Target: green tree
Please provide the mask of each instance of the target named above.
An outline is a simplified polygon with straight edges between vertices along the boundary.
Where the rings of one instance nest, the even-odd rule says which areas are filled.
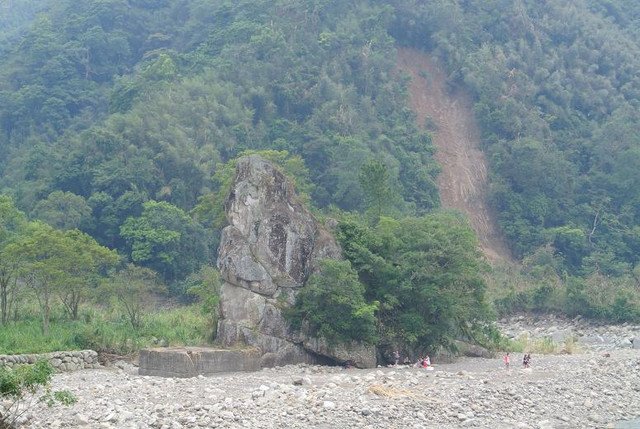
[[[583,230],[576,228],[572,228],[568,226],[563,226],[551,230],[553,234],[553,245],[556,250],[562,257],[569,268],[575,273],[582,265],[582,260],[588,253],[588,244],[587,237]]]
[[[65,269],[66,277],[58,289],[58,294],[68,315],[74,320],[78,320],[78,312],[80,305],[88,299],[93,289],[98,286],[100,278],[105,276],[108,270],[115,266],[120,258],[116,252],[100,245],[88,235],[77,230],[65,231],[65,238],[71,248],[69,254],[70,258]]]
[[[370,160],[362,166],[358,178],[364,193],[367,208],[372,212],[375,222],[378,222],[382,215],[385,214],[394,202],[394,194],[389,183],[390,179],[388,170],[385,164],[377,160]]]
[[[328,260],[322,260],[320,272],[313,275],[299,293],[296,299],[296,305],[288,312],[294,326],[307,330],[311,335],[326,339],[330,343],[340,343],[354,341],[374,344],[376,340],[376,333],[375,312],[377,308],[377,302],[367,304],[364,297],[365,288],[348,261]]]
[[[217,327],[219,316],[220,289],[222,284],[220,274],[216,268],[208,265],[203,265],[200,270],[192,274],[185,279],[187,293],[198,298],[202,314],[206,317],[210,325],[211,339],[213,340],[217,331]]]
[[[57,229],[80,229],[86,231],[91,229],[92,210],[84,198],[70,192],[54,191],[44,200],[39,201],[32,212],[32,216],[47,223]]]
[[[12,305],[15,301],[17,290],[17,271],[18,265],[16,261],[10,253],[6,251],[6,247],[13,241],[17,239],[27,224],[24,214],[16,209],[11,198],[0,194],[0,305],[1,321],[3,325],[7,324],[12,309]]]
[[[138,267],[132,264],[127,264],[124,268],[120,270],[107,279],[103,289],[113,297],[124,313],[129,322],[134,329],[139,329],[142,325],[145,313],[152,307],[156,296],[166,291],[163,284],[158,281],[156,273],[149,269],[142,267]]]
[[[345,217],[338,226],[338,237],[348,258],[366,286],[366,297],[368,302],[376,301],[380,303],[377,315],[382,344],[396,344],[402,342],[412,348],[433,349],[439,346],[450,346],[453,339],[463,336],[480,341],[491,315],[485,296],[485,285],[482,275],[485,268],[476,238],[468,223],[458,216],[448,213],[435,213],[424,217],[395,220],[383,217],[375,227],[370,227],[355,216]]]
[[[99,245],[90,237],[76,230],[64,231],[57,230],[46,224],[36,221],[28,224],[23,233],[6,247],[6,255],[17,263],[19,276],[35,296],[41,310],[43,334],[48,335],[51,310],[54,297],[59,296],[71,317],[77,319],[79,306],[87,297],[90,282],[118,260],[116,253]]]
[[[22,280],[35,296],[40,308],[43,334],[48,336],[52,302],[58,288],[64,280],[66,276],[65,270],[73,260],[71,249],[68,242],[64,239],[64,234],[43,223],[37,222],[31,222],[23,234],[16,240],[7,246],[6,253],[11,258],[17,261],[19,265],[19,275]]]
[[[156,60],[147,66],[142,73],[142,75],[145,79],[153,81],[168,81],[174,79],[177,73],[177,68],[175,63],[169,55],[165,53],[161,53]]]
[[[121,236],[127,240],[131,247],[130,257],[132,261],[156,270],[168,281],[180,280],[197,269],[202,262],[208,258],[208,252],[205,232],[202,227],[178,207],[166,202],[149,201],[143,204],[143,211],[140,217],[127,219],[121,228]]]

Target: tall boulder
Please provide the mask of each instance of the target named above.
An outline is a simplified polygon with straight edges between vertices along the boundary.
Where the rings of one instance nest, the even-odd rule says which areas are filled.
[[[341,249],[333,237],[300,202],[290,181],[271,163],[254,154],[238,160],[235,178],[224,207],[229,224],[222,232],[217,265],[224,281],[221,291],[221,302],[217,338],[224,346],[247,345],[262,350],[261,366],[271,366],[306,362],[311,363],[322,361],[322,356],[340,362],[349,360],[343,347],[338,354],[318,340],[303,337],[301,333],[292,331],[283,314],[283,310],[294,303],[297,293],[312,273],[316,271],[320,260],[326,258],[341,258]],[[375,366],[375,352],[373,348],[350,344],[357,366]]]

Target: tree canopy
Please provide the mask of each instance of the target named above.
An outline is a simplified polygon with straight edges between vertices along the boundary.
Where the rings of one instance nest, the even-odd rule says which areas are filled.
[[[620,0],[581,0],[568,3],[494,0],[360,0],[349,2],[333,0],[183,0],[179,1],[107,0],[15,0],[0,4],[0,188],[14,203],[2,196],[0,246],[7,250],[15,240],[41,240],[45,249],[81,233],[125,259],[156,271],[175,290],[216,258],[218,234],[224,220],[219,209],[232,159],[251,150],[269,154],[296,178],[296,185],[318,211],[367,212],[369,223],[354,229],[366,237],[365,253],[388,269],[389,284],[367,272],[357,259],[350,260],[366,290],[365,303],[379,301],[381,320],[402,301],[425,295],[451,302],[465,299],[483,288],[472,274],[480,265],[458,247],[476,248],[459,222],[439,213],[438,174],[430,132],[419,128],[408,104],[408,78],[396,68],[396,47],[408,45],[438,58],[446,70],[450,87],[470,92],[482,131],[482,147],[490,163],[490,199],[513,252],[524,261],[549,261],[558,278],[576,278],[579,285],[602,276],[633,281],[640,265],[640,79],[639,6]],[[403,322],[390,318],[383,326],[411,341],[428,338],[438,342],[459,325],[453,314],[445,314],[428,335],[416,327],[432,316],[407,307]],[[448,263],[446,273],[414,271],[403,265],[438,264],[439,249],[429,236],[409,231],[438,230],[451,258],[470,262],[470,272]],[[1,253],[0,290],[19,274]],[[395,235],[411,242],[425,240],[428,253],[400,245]],[[382,286],[370,288],[365,275],[396,292],[384,296]],[[386,247],[407,258],[390,263],[392,254],[374,246]],[[482,310],[470,304],[466,319]],[[405,274],[416,281],[394,285]],[[448,275],[465,280],[447,286]],[[451,227],[455,241],[441,231]],[[38,282],[57,277],[48,272]],[[370,237],[386,238],[383,246]]]

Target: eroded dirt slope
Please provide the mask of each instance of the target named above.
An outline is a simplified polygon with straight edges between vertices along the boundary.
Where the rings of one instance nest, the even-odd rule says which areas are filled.
[[[508,261],[512,259],[487,201],[487,165],[485,157],[480,148],[480,133],[473,114],[472,103],[469,96],[460,91],[451,93],[447,90],[445,74],[435,61],[423,52],[407,48],[401,48],[398,52],[398,68],[411,76],[409,91],[410,105],[417,117],[418,125],[424,129],[427,120],[431,121],[435,127],[433,134],[433,140],[437,149],[436,157],[442,167],[438,182],[443,207],[456,209],[466,214],[478,236],[484,253],[492,261]]]

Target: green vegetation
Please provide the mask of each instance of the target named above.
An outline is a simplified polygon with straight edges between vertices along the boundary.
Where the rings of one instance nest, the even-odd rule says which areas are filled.
[[[177,3],[124,2],[120,0],[91,0],[80,6],[69,0],[49,1],[39,16],[25,26],[21,44],[10,49],[0,71],[0,146],[7,150],[0,154],[1,184],[24,212],[59,227],[76,227],[135,262],[158,271],[172,289],[216,254],[218,223],[191,210],[215,197],[221,183],[220,166],[247,150],[286,150],[308,168],[313,182],[305,188],[318,208],[333,205],[353,211],[366,206],[358,175],[361,166],[372,158],[383,160],[402,209],[423,212],[439,205],[434,179],[438,169],[431,157],[433,150],[429,136],[418,130],[405,104],[404,81],[394,78],[393,40],[385,30],[393,14],[389,7],[361,2],[355,4],[290,2],[274,5],[272,1],[208,2],[194,0]],[[184,218],[191,213],[200,221],[191,223]],[[176,220],[185,224],[182,230],[176,228]],[[178,259],[175,252],[187,252]]]
[[[121,227],[120,234],[127,242],[131,249],[130,258],[133,262],[146,266],[161,274],[164,279],[171,281],[184,278],[188,274],[194,272],[209,256],[205,239],[204,228],[190,217],[181,209],[166,202],[147,201],[143,204],[141,216],[137,217],[129,217]]]
[[[222,283],[219,272],[214,268],[210,266],[203,266],[198,272],[189,276],[186,281],[186,288],[187,294],[197,297],[199,301],[200,313],[208,322],[207,330],[210,334],[210,339],[214,338],[217,331],[217,327],[219,315],[220,290]]]
[[[549,248],[546,252],[540,251],[525,260],[522,268],[510,267],[495,267],[489,280],[489,293],[499,314],[505,315],[517,312],[561,313],[571,316],[581,315],[587,317],[608,320],[618,323],[640,321],[640,296],[637,279],[632,276],[610,277],[595,273],[587,277],[560,277],[549,262],[536,262],[534,258],[552,259],[552,252]]]
[[[502,228],[523,268],[507,276],[499,270],[485,275],[497,311],[558,311],[622,321],[640,320],[640,152],[639,7],[620,0],[583,0],[566,4],[497,0],[356,0],[215,0],[152,1],[136,0],[15,0],[0,5],[0,191],[0,310],[3,325],[20,318],[25,303],[38,302],[43,331],[50,329],[51,308],[61,302],[72,322],[95,297],[118,300],[132,328],[143,329],[143,309],[130,300],[143,300],[150,290],[127,291],[122,278],[141,267],[156,272],[154,283],[179,300],[199,299],[208,312],[215,307],[216,283],[202,277],[216,256],[219,232],[225,221],[221,209],[237,155],[257,151],[278,163],[318,212],[341,212],[339,232],[358,283],[346,268],[331,273],[347,283],[354,326],[330,326],[334,319],[316,320],[309,326],[331,336],[354,337],[354,331],[385,344],[400,339],[410,344],[446,344],[453,336],[479,337],[489,312],[474,235],[459,217],[438,211],[437,166],[429,132],[418,129],[407,105],[407,78],[395,70],[396,46],[411,46],[441,58],[453,86],[471,92],[482,131],[482,144],[490,163],[491,198]],[[332,299],[347,299],[316,278],[306,306],[326,295]],[[375,336],[369,337],[370,314],[375,302]]]
[[[104,289],[116,302],[116,306],[119,307],[130,323],[133,329],[140,329],[144,316],[153,305],[154,294],[162,292],[161,287],[157,282],[155,273],[151,270],[133,265],[128,263],[128,265],[105,281]]]
[[[49,334],[43,335],[37,313],[28,312],[17,321],[5,326],[0,326],[0,354],[43,353],[61,350],[76,350],[91,349],[112,354],[127,355],[132,354],[145,347],[157,347],[163,345],[204,345],[212,335],[207,320],[210,315],[204,315],[194,306],[166,309],[148,314],[144,318],[137,329],[132,329],[129,318],[120,312],[98,307],[85,308],[81,314],[80,320],[74,321],[70,320],[58,311],[54,312]]]
[[[338,225],[338,236],[346,255],[367,287],[365,295],[368,301],[378,303],[377,319],[381,345],[393,346],[399,343],[423,351],[427,347],[433,350],[439,346],[452,347],[451,341],[457,337],[489,344],[491,333],[486,324],[493,317],[490,308],[485,299],[485,283],[481,273],[485,270],[474,233],[465,220],[454,214],[446,213],[434,213],[423,217],[394,219],[382,217],[377,225],[369,226],[355,216],[348,216]]]
[[[342,214],[338,227],[338,237],[348,261],[325,261],[319,274],[312,277],[306,287],[299,293],[296,305],[289,315],[294,325],[333,342],[346,342],[357,339],[387,348],[406,348],[417,352],[434,351],[441,347],[455,349],[453,340],[462,338],[491,347],[496,346],[498,338],[488,322],[494,317],[485,296],[486,285],[482,275],[487,269],[478,250],[475,236],[467,222],[456,214],[442,212],[419,217],[394,219],[382,216],[373,226],[358,214]]]
[[[576,338],[571,337],[561,342],[555,342],[549,337],[537,339],[533,339],[527,336],[521,336],[521,337],[503,344],[502,349],[520,353],[549,354],[574,354],[580,349]]]
[[[132,353],[143,347],[156,344],[162,339],[163,343],[202,345],[210,339],[218,315],[212,314],[205,316],[191,306],[150,315],[166,294],[164,285],[153,270],[131,264],[122,265],[116,252],[99,245],[93,238],[76,229],[56,229],[39,221],[28,221],[24,215],[14,207],[11,199],[0,195],[0,304],[2,319],[0,330],[0,353],[32,353],[89,348],[112,353]],[[217,290],[213,289],[205,296],[205,285],[211,285],[209,278],[202,284],[201,305],[213,306],[212,299],[217,299]],[[212,276],[218,273],[207,271],[202,267],[203,276]]]
[[[115,253],[97,244],[92,238],[77,230],[65,231],[56,230],[49,226],[36,221],[28,224],[22,234],[3,249],[3,256],[15,264],[17,280],[23,283],[30,290],[40,306],[43,324],[43,334],[48,333],[52,301],[57,294],[72,318],[77,319],[80,304],[86,300],[90,283],[100,271],[114,265],[119,260]]]
[[[472,0],[465,2],[433,1],[418,5],[413,2],[400,2],[396,25],[392,31],[404,43],[434,51],[447,65],[453,82],[470,90],[476,97],[475,109],[483,129],[483,143],[492,167],[492,196],[500,217],[500,223],[517,256],[525,257],[550,245],[561,264],[561,270],[569,275],[582,277],[597,273],[617,277],[629,274],[639,263],[640,179],[637,168],[640,151],[637,128],[640,87],[635,71],[640,67],[639,56],[637,8],[620,1],[592,0],[543,6],[535,1],[508,2]]]
[[[341,342],[360,341],[371,344],[376,344],[376,327],[374,314],[378,306],[377,301],[367,305],[365,298],[365,286],[359,281],[357,273],[353,270],[349,261],[323,260],[319,273],[312,276],[297,297],[297,305],[292,307],[290,316],[294,327],[298,329],[305,329],[317,336],[324,338],[332,343]]]
[[[29,405],[35,402],[45,402],[50,406],[58,403],[69,406],[76,402],[76,398],[68,391],[51,391],[50,384],[55,369],[46,361],[40,361],[33,365],[25,365],[10,369],[0,367],[0,399],[4,403],[0,417],[0,429],[11,429],[19,422],[19,418],[29,409]]]

